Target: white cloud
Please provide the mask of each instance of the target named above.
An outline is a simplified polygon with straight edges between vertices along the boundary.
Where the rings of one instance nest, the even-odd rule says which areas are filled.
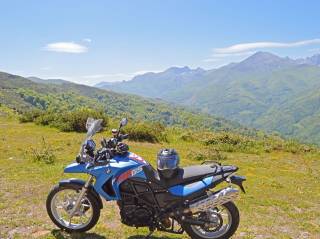
[[[320,38],[315,38],[317,39],[306,40],[294,42],[258,42],[244,43],[232,45],[224,48],[216,48],[212,49],[212,54],[208,58],[203,60],[203,62],[222,62],[229,63],[225,60],[233,60],[237,59],[237,60],[241,57],[248,56],[254,54],[258,50],[272,48],[287,48],[298,47],[316,44],[320,44]]]
[[[268,48],[287,48],[296,47],[314,44],[320,44],[320,39],[313,39],[309,40],[306,40],[294,42],[256,42],[248,43],[236,44],[228,47],[222,48],[217,48],[213,49],[213,52],[217,54],[231,54],[249,51]]]
[[[55,42],[57,43],[53,43],[47,44],[44,48],[45,50],[50,51],[58,52],[71,53],[84,53],[88,51],[88,48],[85,46],[72,42]]]
[[[231,53],[214,53],[208,58],[203,60],[203,62],[218,62],[225,58],[232,57],[239,57],[248,56],[254,54],[254,51],[245,51],[247,52]]]
[[[246,56],[256,53],[253,51],[244,51],[246,52],[232,53],[214,53],[210,56],[217,58],[222,58],[232,56]]]

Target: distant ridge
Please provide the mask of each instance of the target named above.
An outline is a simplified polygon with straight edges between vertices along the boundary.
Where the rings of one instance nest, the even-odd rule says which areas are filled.
[[[318,124],[319,120],[317,114],[320,115],[320,98],[315,98],[320,90],[320,54],[298,59],[292,59],[288,57],[281,57],[268,52],[257,52],[240,62],[227,65],[213,70],[193,69],[186,67],[174,67],[158,73],[148,73],[136,76],[132,80],[110,84],[99,84],[100,87],[118,92],[134,94],[147,97],[158,98],[178,104],[194,108],[204,112],[234,120],[246,125],[270,131],[276,131],[286,136],[298,138],[306,142],[320,143],[320,128]],[[312,132],[312,134],[305,133]]]

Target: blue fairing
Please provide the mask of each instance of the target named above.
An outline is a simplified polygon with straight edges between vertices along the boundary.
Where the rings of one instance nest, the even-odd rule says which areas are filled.
[[[147,162],[137,155],[133,153],[129,153],[124,156],[117,156],[110,160],[109,164],[101,166],[91,167],[88,168],[88,164],[83,164],[73,163],[67,166],[64,170],[65,173],[87,173],[91,175],[95,176],[96,180],[94,186],[95,191],[107,200],[121,200],[120,196],[119,187],[121,183],[128,178],[133,177],[131,176],[147,179],[142,169],[142,166],[148,164]],[[115,193],[108,194],[103,190],[103,186],[110,178],[113,189]]]
[[[200,190],[207,188],[212,184],[213,179],[212,175],[211,177],[204,178],[203,180],[189,184],[185,185],[177,185],[170,188],[169,187],[169,191],[172,195],[182,197],[187,196]]]
[[[67,173],[87,173],[86,164],[73,163],[71,164],[66,167],[65,166],[64,172]]]

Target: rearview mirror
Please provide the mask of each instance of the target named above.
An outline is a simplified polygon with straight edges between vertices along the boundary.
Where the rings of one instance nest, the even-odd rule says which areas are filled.
[[[123,127],[127,125],[128,121],[128,119],[126,118],[122,118],[122,120],[120,122],[120,127]]]

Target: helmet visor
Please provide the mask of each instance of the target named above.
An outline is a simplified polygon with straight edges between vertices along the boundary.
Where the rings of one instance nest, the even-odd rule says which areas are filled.
[[[158,163],[158,169],[173,169],[177,168],[178,162],[178,157],[176,156],[171,156],[167,157],[163,156],[159,158]]]

